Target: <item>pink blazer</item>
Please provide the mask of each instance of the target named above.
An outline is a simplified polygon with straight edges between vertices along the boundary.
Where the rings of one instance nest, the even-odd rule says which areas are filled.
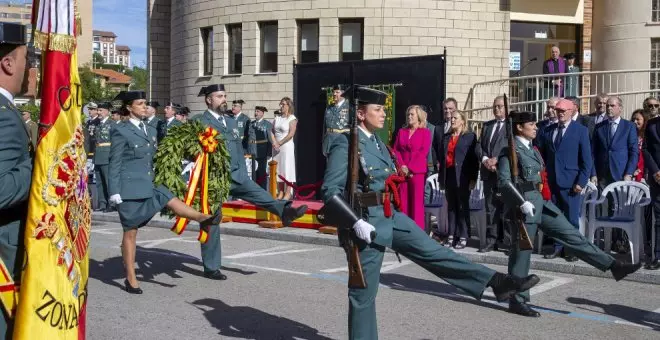
[[[407,128],[401,128],[397,134],[393,148],[396,154],[400,166],[406,165],[413,174],[424,174],[428,171],[427,160],[431,145],[431,134],[429,129],[425,128],[418,128],[411,137],[409,134],[410,130]]]

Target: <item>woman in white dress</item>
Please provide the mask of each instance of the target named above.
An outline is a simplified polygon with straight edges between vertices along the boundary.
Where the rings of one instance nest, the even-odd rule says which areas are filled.
[[[276,141],[273,145],[273,158],[277,163],[278,199],[290,200],[293,196],[293,188],[288,188],[284,182],[278,176],[284,177],[288,182],[295,183],[296,179],[295,146],[293,139],[295,135],[297,123],[297,119],[294,115],[294,110],[292,100],[288,97],[284,97],[280,102],[280,109],[281,115],[275,117],[273,128],[273,132]]]

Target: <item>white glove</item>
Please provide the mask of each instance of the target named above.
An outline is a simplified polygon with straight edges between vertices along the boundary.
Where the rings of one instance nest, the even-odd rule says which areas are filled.
[[[521,211],[526,215],[531,217],[532,216],[534,215],[534,210],[535,210],[534,206],[531,202],[527,201],[525,201],[520,207]]]
[[[109,202],[114,204],[117,205],[121,204],[123,202],[121,198],[120,194],[115,194],[111,196],[110,195]]]
[[[368,244],[372,243],[371,242],[371,232],[375,231],[375,227],[367,222],[361,219],[360,218],[353,226],[354,231],[355,229],[356,235],[356,236],[364,241]]]

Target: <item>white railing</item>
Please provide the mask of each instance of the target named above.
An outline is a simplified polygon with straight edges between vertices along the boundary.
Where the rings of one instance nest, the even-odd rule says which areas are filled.
[[[490,107],[494,98],[504,93],[508,94],[510,103],[533,102],[547,99],[553,96],[567,96],[584,97],[601,93],[616,93],[642,91],[658,86],[652,86],[660,83],[660,69],[638,69],[630,70],[595,71],[546,75],[542,74],[503,79],[478,83],[474,84],[469,94],[468,99],[464,107],[465,110]]]
[[[611,96],[618,96],[622,101],[623,106],[622,111],[622,118],[628,120],[635,109],[641,109],[643,101],[649,96],[660,97],[660,89],[647,90],[607,93]],[[492,108],[492,98],[490,105],[485,107],[463,110],[467,116],[469,129],[476,133],[480,132],[482,124],[487,121],[493,119]],[[537,113],[537,120],[543,120],[543,114],[546,110],[546,99],[531,101],[509,103],[509,110],[523,110]],[[578,96],[581,102],[581,113],[586,114],[594,111],[593,103],[597,94],[592,94],[584,96]]]

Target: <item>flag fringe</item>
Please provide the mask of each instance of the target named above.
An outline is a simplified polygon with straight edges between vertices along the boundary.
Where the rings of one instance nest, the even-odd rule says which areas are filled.
[[[53,51],[57,51],[65,53],[73,53],[76,48],[76,39],[74,36],[62,34],[50,33],[50,34],[39,31],[34,31],[34,46],[39,49],[43,51],[48,50]]]

